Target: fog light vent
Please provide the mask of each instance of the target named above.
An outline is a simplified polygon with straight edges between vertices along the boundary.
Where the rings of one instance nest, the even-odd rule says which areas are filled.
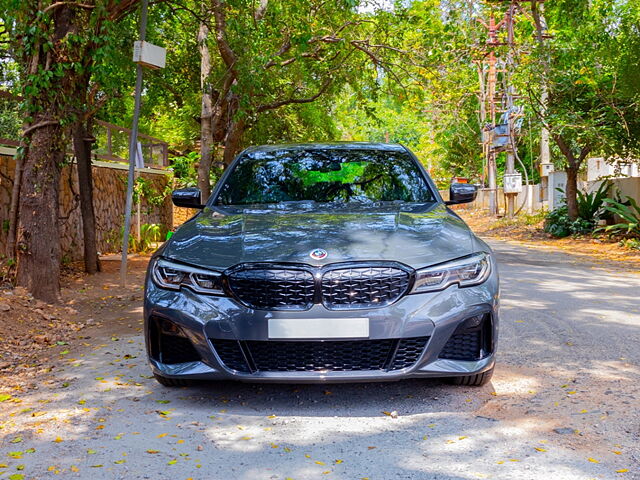
[[[491,323],[491,315],[485,314],[468,318],[461,323],[445,345],[439,356],[444,359],[472,361],[480,360],[492,353],[492,349],[491,334],[492,330]]]

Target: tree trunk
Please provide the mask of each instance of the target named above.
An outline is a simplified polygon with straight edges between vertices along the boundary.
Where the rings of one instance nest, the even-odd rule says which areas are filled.
[[[578,167],[567,166],[565,169],[567,176],[567,180],[565,189],[566,201],[568,212],[569,219],[576,220],[578,217],[577,194]]]
[[[241,142],[245,129],[245,124],[244,120],[237,120],[239,121],[233,122],[229,129],[225,140],[225,144],[223,160],[225,168],[229,166],[240,149]]]
[[[24,160],[23,161],[24,151],[16,155],[16,160],[10,207],[9,212],[9,228],[7,240],[7,245],[6,256],[11,259],[16,259],[16,250],[17,228],[19,216],[19,206],[20,192],[22,181],[22,175]]]
[[[58,124],[50,124],[36,129],[31,133],[31,142],[24,161],[19,203],[19,221],[17,241],[17,284],[26,288],[35,298],[52,303],[59,302],[60,286],[59,282],[61,253],[59,223],[59,186],[61,165],[64,159],[63,128]]]
[[[212,150],[213,140],[212,119],[213,115],[212,100],[212,90],[209,78],[211,71],[211,63],[210,54],[207,42],[209,34],[209,30],[205,23],[201,23],[198,34],[198,43],[201,60],[201,89],[202,93],[201,106],[201,158],[197,169],[198,179],[198,187],[200,188],[202,196],[202,203],[206,202],[210,194],[210,172],[212,164]]]
[[[83,233],[85,271],[90,274],[97,273],[100,269],[97,248],[94,207],[93,204],[93,189],[91,159],[91,146],[92,140],[84,120],[80,119],[73,126],[73,138],[74,152],[76,157],[79,186],[80,205]]]

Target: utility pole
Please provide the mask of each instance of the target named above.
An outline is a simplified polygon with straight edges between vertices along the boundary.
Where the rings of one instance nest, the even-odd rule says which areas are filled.
[[[137,144],[143,77],[143,66],[154,68],[163,68],[166,60],[166,52],[163,48],[155,46],[145,42],[147,23],[148,0],[142,0],[139,35],[141,39],[134,44],[133,60],[136,64],[136,76],[134,113],[129,144],[129,164],[123,235],[121,267],[120,268],[120,278],[122,286],[126,286],[127,261],[132,209],[132,199],[137,153]]]
[[[548,97],[548,88],[547,84],[549,69],[549,59],[548,52],[544,50],[544,40],[550,38],[550,36],[547,31],[547,26],[544,14],[544,0],[532,0],[531,5],[531,11],[535,26],[537,42],[542,54],[542,64],[543,78],[541,84],[541,92],[540,97],[541,101],[540,112],[543,120],[546,116]],[[553,171],[553,165],[551,161],[550,150],[550,136],[549,131],[544,123],[541,128],[540,145],[540,158],[541,194],[548,192],[549,185],[549,173]]]
[[[502,19],[497,23],[493,8],[489,15],[488,21],[478,20],[487,30],[486,50],[483,57],[480,77],[481,101],[480,114],[483,131],[482,135],[489,190],[489,214],[498,215],[497,188],[497,175],[496,160],[498,153],[504,152],[506,156],[505,175],[503,181],[504,191],[507,201],[506,214],[510,217],[515,214],[515,202],[518,192],[522,190],[522,176],[515,170],[516,146],[516,136],[523,111],[515,105],[516,94],[510,80],[510,71],[514,63],[513,53],[515,44],[515,17],[521,10],[521,4],[534,0],[494,0],[498,5],[508,3],[507,9]],[[499,57],[498,47],[507,47],[503,59]]]

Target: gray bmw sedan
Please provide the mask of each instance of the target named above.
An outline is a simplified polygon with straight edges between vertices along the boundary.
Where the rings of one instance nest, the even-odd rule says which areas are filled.
[[[146,343],[150,364],[157,381],[168,386],[184,385],[194,380],[229,379],[256,382],[351,382],[443,377],[461,385],[484,385],[493,373],[498,325],[499,284],[496,263],[491,251],[447,205],[472,201],[477,193],[473,185],[452,183],[448,202],[442,199],[432,180],[414,155],[405,146],[373,143],[333,143],[256,146],[242,152],[225,172],[204,206],[198,189],[175,190],[172,199],[177,206],[201,209],[154,254],[147,273],[144,309]]]

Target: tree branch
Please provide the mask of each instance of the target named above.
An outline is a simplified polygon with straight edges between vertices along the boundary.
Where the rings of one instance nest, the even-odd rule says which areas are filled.
[[[56,125],[59,124],[59,120],[46,120],[48,121],[43,121],[29,127],[25,129],[22,133],[23,137],[35,130],[41,128],[52,125]]]
[[[86,4],[82,4],[71,1],[60,1],[52,4],[47,7],[43,10],[43,13],[47,13],[51,10],[64,6],[88,9],[90,10],[96,7],[94,5]]]
[[[229,69],[233,69],[236,62],[236,56],[229,44],[226,37],[226,23],[224,10],[224,6],[220,0],[213,0],[212,4],[215,22],[214,26],[216,42],[221,56],[226,65]]]
[[[257,107],[255,111],[258,113],[279,108],[286,105],[293,104],[301,104],[310,103],[314,101],[319,98],[322,94],[326,92],[332,81],[332,78],[327,78],[316,94],[310,97],[304,98],[291,98],[275,102],[268,104],[264,104]]]

